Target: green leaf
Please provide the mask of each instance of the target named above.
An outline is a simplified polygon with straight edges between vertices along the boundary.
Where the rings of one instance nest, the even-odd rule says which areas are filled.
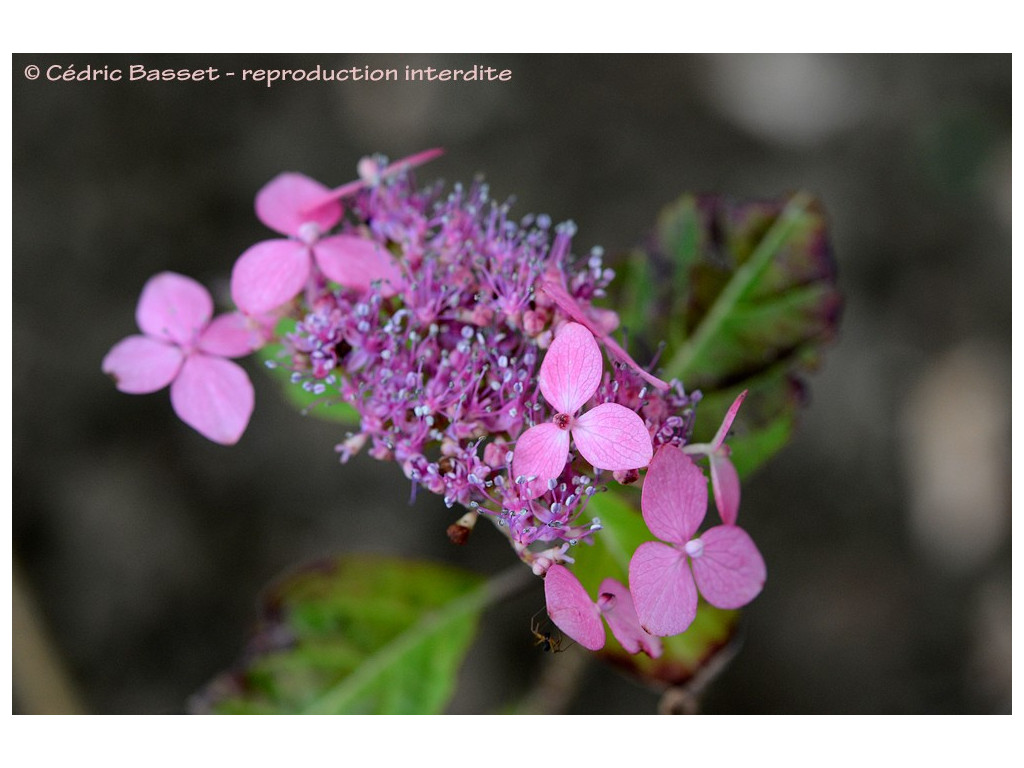
[[[655,276],[647,297],[646,325],[632,329],[649,339],[666,341],[659,375],[666,379],[679,378],[689,390],[700,389],[705,398],[698,408],[693,440],[702,443],[713,436],[732,400],[744,389],[751,391],[735,424],[735,436],[730,439],[734,462],[741,475],[751,472],[788,442],[803,398],[802,375],[819,365],[821,349],[834,337],[842,306],[823,212],[811,196],[801,193],[779,201],[739,202],[716,196],[685,195],[660,213],[653,235],[640,253],[633,253],[625,269],[626,287],[640,274],[636,265],[648,261],[644,269]]]
[[[365,556],[348,556],[301,570],[272,587],[264,599],[261,620],[241,665],[216,679],[191,702],[193,711],[223,713],[414,714],[442,712],[454,690],[456,675],[476,631],[480,611],[501,592],[501,587],[470,573],[446,566]]]
[[[353,406],[327,394],[317,395],[303,389],[301,385],[291,381],[291,365],[283,344],[275,343],[264,347],[258,352],[258,357],[273,378],[280,382],[285,399],[303,413],[354,428],[360,426],[360,416]],[[284,318],[278,322],[275,332],[276,338],[282,338],[295,330],[296,322],[293,318]],[[267,362],[271,363],[271,367],[267,367]]]
[[[626,652],[608,631],[606,646],[599,654],[604,659],[629,672],[649,684],[657,686],[675,686],[687,682],[725,646],[734,633],[740,612],[718,609],[700,600],[696,620],[685,633],[663,639],[663,655],[654,660],[644,654],[632,655]],[[591,597],[596,599],[602,581],[610,576],[628,585],[628,565],[634,551],[642,543],[653,539],[639,511],[639,494],[631,489],[627,492],[608,492],[597,494],[590,500],[588,512],[600,519],[602,530],[596,535],[592,546],[581,545],[571,552],[576,562],[572,569]]]

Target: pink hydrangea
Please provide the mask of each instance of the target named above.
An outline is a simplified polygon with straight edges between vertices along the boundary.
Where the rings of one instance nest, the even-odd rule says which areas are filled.
[[[144,286],[136,312],[137,323],[144,335],[132,335],[117,343],[104,358],[101,369],[115,380],[119,390],[133,394],[151,393],[170,385],[172,407],[182,420],[212,441],[224,444],[236,444],[246,427],[254,407],[253,387],[245,371],[227,358],[247,355],[262,345],[261,333],[243,315],[233,312],[213,318],[213,302],[208,290],[190,278],[170,271],[153,276]]]
[[[533,498],[546,492],[548,481],[561,475],[568,457],[571,437],[583,458],[596,468],[608,470],[638,469],[647,465],[653,453],[651,437],[642,419],[633,411],[616,403],[602,403],[576,417],[581,407],[594,396],[602,379],[603,363],[600,350],[591,331],[580,324],[571,322],[564,325],[549,348],[540,368],[539,385],[543,398],[557,411],[552,421],[533,426],[520,435],[514,451],[513,473],[517,479],[526,478],[522,484],[524,495]]]
[[[589,650],[595,651],[604,648],[606,637],[601,620],[602,615],[615,637],[628,653],[635,654],[642,651],[653,658],[658,658],[662,651],[661,640],[646,631],[639,623],[629,591],[619,582],[610,578],[604,580],[600,587],[598,601],[592,601],[577,578],[564,566],[556,564],[549,568],[545,577],[545,594],[548,614],[554,624],[565,634]]]
[[[725,609],[735,609],[747,604],[760,593],[766,578],[765,563],[748,533],[734,525],[722,525],[710,528],[697,537],[697,531],[705,517],[708,499],[707,482],[701,470],[677,446],[663,445],[650,464],[644,483],[641,501],[643,517],[650,531],[662,541],[644,543],[637,548],[629,564],[630,589],[640,622],[651,634],[662,636],[676,635],[687,630],[697,614],[698,591],[710,605]]]

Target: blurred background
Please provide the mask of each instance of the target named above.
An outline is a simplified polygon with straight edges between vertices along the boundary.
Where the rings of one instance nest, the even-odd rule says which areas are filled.
[[[497,199],[515,196],[517,213],[542,212],[578,223],[577,249],[622,253],[645,235],[660,207],[685,190],[767,198],[800,188],[818,194],[828,213],[846,306],[838,339],[809,383],[810,400],[796,440],[744,487],[743,522],[770,567],[766,590],[745,612],[744,646],[704,698],[702,711],[756,713],[999,713],[1011,708],[1010,382],[1011,306],[1011,60],[1009,55],[611,55],[535,56],[267,55],[229,56],[15,55],[13,90],[13,408],[14,712],[172,713],[184,711],[189,696],[236,660],[252,625],[261,588],[290,565],[338,553],[371,551],[442,560],[490,574],[515,561],[499,534],[482,525],[465,548],[452,547],[443,531],[458,516],[424,492],[409,506],[409,488],[397,469],[362,456],[342,468],[332,448],[343,436],[335,425],[298,416],[250,360],[258,406],[245,437],[233,449],[210,444],[174,417],[166,392],[142,397],[120,394],[99,368],[113,343],[136,330],[133,312],[144,281],[162,269],[184,272],[211,287],[223,307],[230,265],[247,246],[270,235],[252,214],[254,192],[282,170],[302,171],[332,186],[353,179],[358,158],[379,151],[396,158],[436,145],[448,151],[418,175],[453,182],[485,174]],[[568,712],[653,713],[659,697],[600,664],[582,665],[534,647],[528,619],[544,603],[539,579],[535,590],[487,613],[450,712],[492,712],[527,695],[561,663],[579,673],[564,695]],[[152,68],[468,67],[477,64],[512,70],[510,82],[443,83],[185,83],[29,81],[20,74],[28,64],[125,68],[138,62]]]

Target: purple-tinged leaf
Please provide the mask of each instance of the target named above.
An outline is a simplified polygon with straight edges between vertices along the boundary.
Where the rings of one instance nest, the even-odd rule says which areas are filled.
[[[449,566],[365,556],[348,556],[310,565],[289,575],[271,588],[264,599],[256,635],[250,640],[239,665],[219,676],[190,702],[190,710],[199,713],[250,714],[426,714],[443,712],[454,691],[458,671],[473,639],[482,608],[518,586],[520,581],[484,580],[472,574]]]

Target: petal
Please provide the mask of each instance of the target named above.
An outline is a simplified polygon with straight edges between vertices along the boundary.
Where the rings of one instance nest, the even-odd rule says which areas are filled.
[[[647,466],[651,460],[653,452],[651,437],[643,421],[636,413],[621,405],[613,403],[604,403],[588,411],[575,420],[571,428],[572,437],[581,455],[595,468],[610,470],[638,469]]]
[[[245,371],[235,363],[222,358],[198,353],[188,356],[171,387],[171,399],[174,410],[184,422],[212,441],[227,445],[236,443],[246,428],[254,406],[254,394],[252,385]]]
[[[671,636],[685,631],[695,619],[697,607],[697,591],[683,552],[660,542],[646,542],[637,548],[629,564],[629,578],[630,590],[640,624],[650,633],[657,636]]]
[[[558,412],[573,415],[594,395],[600,382],[603,366],[600,350],[591,331],[577,323],[566,323],[549,347],[541,366],[539,378],[540,389],[547,402]]]
[[[548,422],[530,428],[521,434],[515,445],[513,455],[513,477],[535,477],[536,479],[519,486],[524,497],[535,498],[546,492],[548,481],[562,474],[569,452],[569,431],[560,429],[552,423]]]
[[[692,460],[677,447],[670,445],[662,445],[651,462],[643,484],[641,503],[643,517],[650,531],[660,539],[682,545],[686,543],[698,529],[704,518],[707,506],[707,482],[702,471]]]
[[[282,173],[269,182],[258,192],[255,203],[257,217],[267,226],[282,234],[297,237],[301,226],[306,223],[316,223],[323,233],[329,230],[342,218],[342,208],[336,201],[319,204],[330,191],[326,186],[305,175],[297,173]]]
[[[382,178],[390,177],[412,168],[422,165],[444,154],[443,148],[431,148],[398,160],[388,165],[380,174]]]
[[[713,449],[716,450],[723,444],[741,405],[748,394],[748,390],[744,390],[734,401],[727,412],[711,444]]]
[[[389,165],[377,174],[378,181],[382,178],[393,176],[407,169],[421,165],[443,154],[445,150],[436,148],[421,152],[397,161]],[[306,210],[311,211],[315,210],[321,206],[326,205],[354,194],[370,186],[370,180],[361,178],[345,184],[330,191],[325,195],[308,203]]]
[[[258,315],[277,308],[294,298],[304,287],[309,277],[311,263],[307,247],[300,242],[280,239],[261,241],[247,249],[234,264],[231,280],[231,291],[234,302],[245,314]]]
[[[549,568],[544,580],[545,594],[548,614],[553,623],[565,634],[587,649],[593,651],[600,650],[605,644],[605,633],[597,606],[589,597],[577,578],[564,566],[556,564]]]
[[[163,272],[151,278],[144,286],[136,312],[136,319],[140,329],[148,335],[165,339],[180,345],[191,345],[213,315],[213,301],[206,288],[191,278],[172,272]]]
[[[591,312],[598,315],[598,319],[592,319],[576,299],[569,294],[556,278],[547,274],[541,278],[540,286],[543,292],[564,312],[572,319],[588,328],[596,337],[600,338],[610,352],[630,367],[647,382],[662,390],[668,389],[669,385],[664,381],[654,376],[638,365],[633,359],[609,334],[618,324],[618,316],[611,312],[591,307]]]
[[[749,535],[742,529],[733,525],[725,525],[712,528],[702,534],[703,553],[691,560],[694,577],[701,594],[710,604],[723,609],[732,609],[744,606],[760,593],[766,578],[766,567],[762,557]]]
[[[650,634],[641,626],[629,591],[617,580],[609,578],[603,581],[600,587],[598,605],[614,636],[628,653],[636,654],[642,651],[652,658],[658,658],[663,650],[660,639]]]
[[[225,357],[237,357],[246,355],[264,346],[264,338],[258,324],[240,312],[224,313],[213,320],[199,338],[198,348],[208,354]]]
[[[381,281],[381,292],[384,297],[393,296],[403,285],[402,275],[393,256],[382,246],[365,238],[349,235],[338,235],[318,241],[313,248],[314,257],[318,266],[325,276],[343,286],[365,291],[376,281]]]
[[[144,394],[158,391],[172,382],[181,367],[184,354],[178,346],[146,336],[134,335],[126,338],[116,344],[102,360],[102,371],[112,377],[120,391],[132,394]]]
[[[712,486],[716,505],[723,523],[731,526],[736,523],[740,501],[740,483],[736,469],[728,457],[720,453],[713,453],[709,455]]]

